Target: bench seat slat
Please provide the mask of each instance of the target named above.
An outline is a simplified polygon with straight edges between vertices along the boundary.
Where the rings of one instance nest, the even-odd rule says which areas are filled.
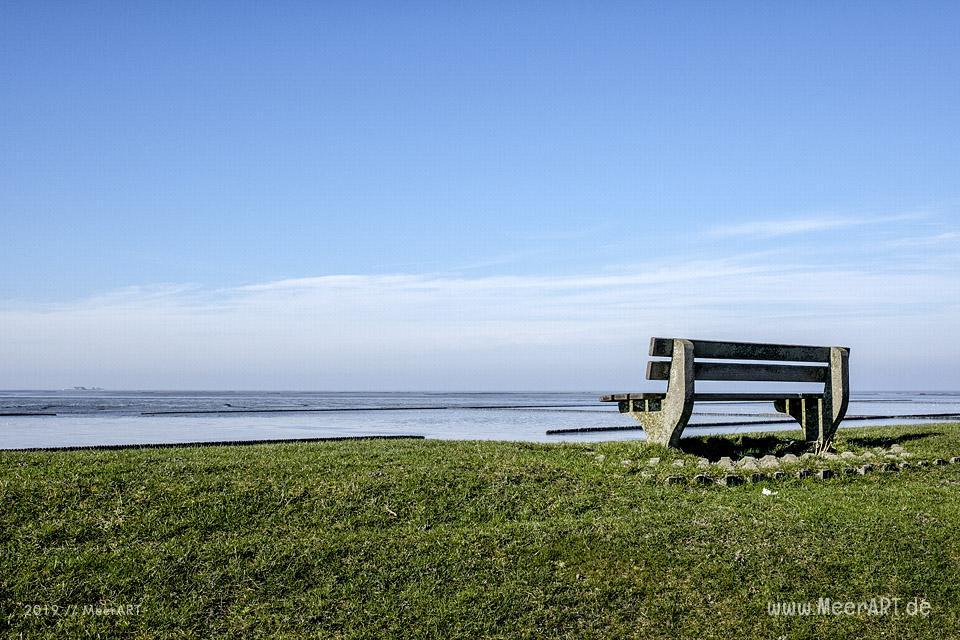
[[[613,402],[632,399],[636,400],[651,399],[662,399],[666,396],[666,392],[636,392],[632,393],[624,393],[604,395],[599,399],[603,402]]]
[[[692,340],[695,358],[781,361],[830,363],[830,347],[736,342],[729,342],[698,340]],[[653,337],[650,342],[649,355],[655,357],[672,357],[674,339]]]
[[[823,397],[822,393],[811,394],[807,393],[706,393],[694,394],[694,401],[713,402],[736,401],[771,401],[784,399],[795,400]]]
[[[762,381],[795,382],[826,383],[829,368],[822,366],[724,363],[694,362],[694,378],[699,381]],[[647,365],[647,380],[668,380],[670,376],[671,361],[649,361]]]
[[[771,401],[783,399],[794,399],[823,397],[823,393],[760,393],[744,392],[742,393],[694,393],[694,400],[706,402],[741,401]],[[614,402],[632,399],[636,400],[647,399],[661,399],[665,397],[666,393],[641,392],[643,393],[625,393],[604,395],[599,399],[603,402]]]

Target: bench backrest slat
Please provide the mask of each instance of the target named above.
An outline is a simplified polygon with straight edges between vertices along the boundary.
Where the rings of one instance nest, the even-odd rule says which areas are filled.
[[[763,381],[825,383],[829,375],[829,368],[825,366],[814,366],[794,365],[694,362],[694,379],[699,380],[724,381]],[[670,380],[671,361],[648,361],[647,366],[647,380]]]
[[[756,360],[830,363],[830,347],[768,344],[757,343],[693,340],[695,358]],[[649,355],[656,357],[671,357],[673,350],[673,338],[651,338]]]

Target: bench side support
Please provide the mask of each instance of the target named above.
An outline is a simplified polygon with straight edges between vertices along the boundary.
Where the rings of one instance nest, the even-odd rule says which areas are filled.
[[[849,401],[849,349],[840,347],[830,347],[829,374],[822,397],[818,396],[802,397],[796,400],[788,399],[774,401],[774,406],[780,412],[790,414],[801,426],[804,433],[804,439],[809,442],[815,442],[817,450],[821,452],[828,449],[838,427],[846,413]]]
[[[829,378],[826,384],[824,396],[825,403],[823,425],[818,442],[819,447],[824,450],[828,447],[847,410],[849,402],[849,349],[841,347],[831,347],[829,371]]]
[[[788,414],[800,424],[804,434],[804,440],[808,442],[818,441],[821,436],[823,418],[825,414],[825,405],[824,398],[818,394],[807,396],[802,396],[798,399],[780,399],[774,401],[775,409],[779,412]]]
[[[694,344],[688,340],[674,339],[673,345],[670,374],[666,396],[658,403],[641,400],[627,400],[628,411],[642,426],[650,443],[668,447],[678,448],[681,435],[692,413],[694,401]]]

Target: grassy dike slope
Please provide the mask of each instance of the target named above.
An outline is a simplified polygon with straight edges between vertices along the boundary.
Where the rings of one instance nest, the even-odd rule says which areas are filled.
[[[55,453],[0,453],[0,630],[13,637],[191,637],[268,635],[272,637],[629,637],[652,638],[960,637],[960,464],[828,480],[798,479],[735,487],[665,486],[642,474],[645,456],[676,457],[638,443],[547,445],[496,442],[356,441],[312,444]],[[900,443],[918,459],[960,455],[960,424],[841,431],[839,450]],[[817,600],[863,601],[884,596],[901,598],[899,615],[769,617],[767,602]],[[64,613],[66,606],[140,605],[132,616]],[[905,602],[920,596],[930,603],[930,616],[907,616]],[[48,605],[47,613],[24,615],[27,605]],[[762,496],[761,485],[779,492]]]

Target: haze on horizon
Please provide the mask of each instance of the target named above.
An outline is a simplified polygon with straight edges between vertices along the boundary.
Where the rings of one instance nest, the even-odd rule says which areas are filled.
[[[110,2],[73,4],[34,2],[0,6],[0,212],[5,238],[0,264],[0,388],[379,390],[628,390],[640,388],[650,335],[851,346],[853,390],[960,390],[960,39],[960,6],[955,3],[648,3],[637,5],[388,3],[152,6]]]

